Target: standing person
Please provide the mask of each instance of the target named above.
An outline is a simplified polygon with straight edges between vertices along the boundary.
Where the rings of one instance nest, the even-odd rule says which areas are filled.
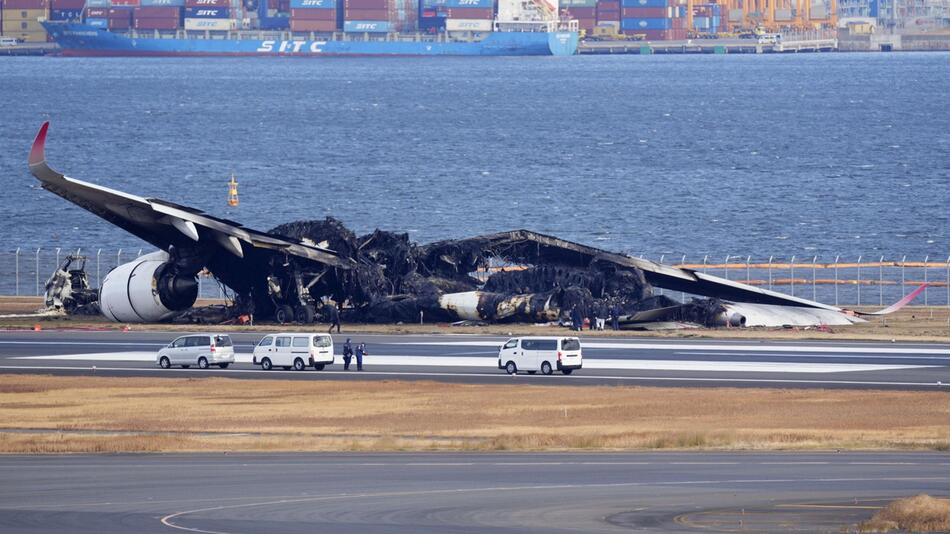
[[[611,314],[612,329],[616,331],[620,329],[619,326],[619,316],[621,312],[620,306],[615,303],[611,308],[610,312]]]
[[[355,352],[357,363],[357,371],[362,371],[363,369],[362,364],[363,366],[363,356],[367,355],[365,347],[365,343],[360,342],[356,347]]]
[[[329,327],[328,333],[332,333],[334,327],[336,327],[338,333],[340,333],[341,328],[339,311],[337,310],[336,306],[329,304],[325,305],[325,312],[327,316],[327,319],[330,324],[330,329]]]
[[[343,348],[344,371],[348,370],[354,353],[350,338],[347,338]]]
[[[571,317],[573,330],[580,331],[582,327],[582,319],[581,314],[576,304],[571,308]]]
[[[604,302],[597,302],[594,309],[595,323],[595,328],[600,331],[604,330],[605,326],[606,315],[606,308]]]

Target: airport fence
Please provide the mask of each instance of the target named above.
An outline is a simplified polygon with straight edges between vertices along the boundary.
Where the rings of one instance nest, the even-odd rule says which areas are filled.
[[[789,255],[764,258],[745,255],[641,255],[637,257],[669,265],[684,267],[726,279],[829,304],[844,306],[883,307],[896,301],[923,283],[928,287],[914,301],[913,305],[950,306],[950,257],[911,258],[905,255],[889,255],[859,256],[855,258]],[[149,251],[141,249],[68,249],[60,247],[42,247],[37,248],[0,251],[0,296],[28,296],[43,295],[48,278],[61,264],[70,253],[87,257],[86,270],[91,285],[95,288],[110,270]],[[199,295],[204,298],[223,298],[228,292],[211,275],[199,275]],[[658,288],[655,292],[679,300],[687,300],[690,295]]]

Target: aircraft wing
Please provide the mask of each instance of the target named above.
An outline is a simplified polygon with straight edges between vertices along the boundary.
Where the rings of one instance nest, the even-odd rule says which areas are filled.
[[[302,243],[298,241],[246,228],[235,222],[215,217],[196,209],[159,199],[141,197],[68,177],[50,167],[46,162],[45,146],[49,125],[47,121],[40,129],[30,150],[29,167],[31,172],[41,183],[43,188],[56,194],[161,249],[167,251],[171,247],[189,247],[198,243],[226,251],[242,259],[249,248],[277,251],[342,269],[350,269],[355,265],[351,260],[341,257],[331,250]]]

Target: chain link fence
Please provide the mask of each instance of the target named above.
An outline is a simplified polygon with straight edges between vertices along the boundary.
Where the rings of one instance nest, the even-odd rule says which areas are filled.
[[[910,258],[904,255],[883,255],[827,258],[820,256],[771,256],[766,258],[738,255],[639,255],[640,258],[695,270],[735,281],[833,305],[883,307],[898,300],[925,282],[929,287],[915,300],[914,305],[950,306],[950,257]],[[46,280],[70,254],[87,256],[86,270],[91,285],[96,288],[110,270],[143,254],[143,249],[69,249],[53,247],[0,251],[0,296],[30,296],[43,294]],[[203,298],[222,298],[226,291],[212,276],[199,276],[199,296]],[[655,292],[685,301],[688,295],[658,288]]]

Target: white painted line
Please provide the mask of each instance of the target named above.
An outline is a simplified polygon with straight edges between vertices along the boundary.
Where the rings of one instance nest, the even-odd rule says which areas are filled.
[[[584,359],[584,367],[590,369],[617,370],[641,370],[774,373],[829,373],[875,371],[924,368],[930,366],[887,364],[776,362],[706,361],[686,360],[612,359],[588,359]],[[451,367],[497,368],[497,359],[493,357],[415,356],[393,355],[374,355],[366,358],[366,365],[387,366]],[[150,352],[113,352],[109,353],[86,353],[19,357],[10,359],[25,360],[98,361],[155,362],[155,354]],[[238,354],[234,357],[238,363],[251,363],[251,354]],[[336,363],[342,363],[342,357],[338,357]]]
[[[862,347],[815,345],[799,345],[795,346],[752,344],[675,343],[623,342],[597,342],[582,340],[582,349],[610,349],[695,351],[699,350],[718,351],[732,351],[755,352],[767,351],[774,352],[798,352],[880,354],[931,354],[950,355],[950,348],[902,347]],[[501,343],[486,341],[452,341],[448,342],[405,342],[391,343],[398,345],[464,346],[499,347]]]
[[[518,374],[509,376],[500,371],[494,373],[476,372],[455,373],[443,372],[399,371],[366,371],[357,373],[352,371],[331,373],[309,371],[265,371],[253,369],[231,369],[225,370],[211,369],[215,376],[235,374],[250,374],[276,377],[292,374],[308,375],[317,378],[324,376],[336,377],[344,375],[403,377],[464,378],[492,378],[505,377],[513,383],[518,380],[529,381],[533,384],[542,384],[547,381],[594,380],[605,380],[643,382],[678,382],[732,384],[791,384],[821,386],[888,386],[925,387],[940,390],[947,385],[936,382],[875,381],[765,378],[640,376],[608,375],[586,375],[580,374],[547,376]],[[164,373],[176,376],[192,373],[196,376],[209,371],[151,368],[113,367],[97,367],[96,372]],[[93,371],[92,366],[0,366],[0,370],[63,371]]]
[[[849,359],[890,359],[901,360],[905,359],[914,360],[926,360],[945,361],[950,363],[950,356],[923,356],[889,355],[846,354],[817,354],[813,353],[803,354],[773,353],[764,352],[760,353],[744,353],[742,357],[770,357],[793,358],[826,358]],[[672,353],[676,355],[695,356],[723,356],[728,355],[721,352],[716,352],[708,351],[704,352],[688,351],[676,352]]]

